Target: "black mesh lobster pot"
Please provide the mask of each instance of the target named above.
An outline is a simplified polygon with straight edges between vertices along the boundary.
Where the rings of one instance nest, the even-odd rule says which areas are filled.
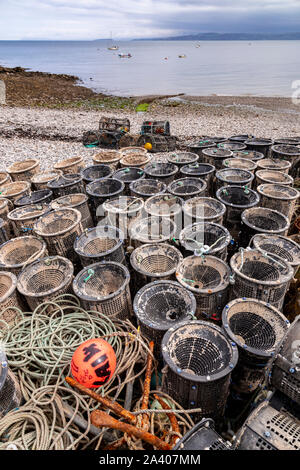
[[[243,158],[231,158],[223,160],[223,167],[228,168],[234,168],[248,171],[252,173],[257,169],[257,164],[253,161]]]
[[[241,158],[250,160],[257,163],[259,161],[265,158],[265,156],[262,152],[253,150],[244,150],[240,151],[234,151],[233,154],[233,158]]]
[[[119,228],[123,233],[125,237],[125,244],[129,243],[128,236],[132,226],[136,220],[142,217],[142,211],[144,206],[144,202],[142,199],[130,196],[122,196],[115,199],[111,199],[103,204],[104,215],[108,225],[114,226]]]
[[[275,254],[289,263],[293,267],[295,276],[300,266],[300,245],[291,239],[280,235],[256,234],[252,239],[250,243],[255,249],[265,253]]]
[[[18,311],[15,309],[23,309],[22,302],[18,294],[17,289],[17,279],[16,275],[8,271],[1,270],[0,273],[0,331],[7,328],[7,326],[12,326],[22,318],[18,318]],[[0,410],[1,408],[1,402],[0,404]]]
[[[197,305],[196,315],[198,319],[208,320],[212,322],[221,324],[221,313],[228,300],[229,290],[230,271],[228,266],[225,262],[214,256],[205,256],[204,258],[197,256],[191,256],[184,259],[179,265],[176,272],[177,281],[187,289],[193,293],[196,299]]]
[[[281,235],[285,236],[287,234],[290,224],[288,218],[279,212],[268,208],[258,207],[247,209],[241,214],[242,224],[242,229],[240,237],[240,245],[244,247],[248,246],[252,237],[259,233],[263,233],[273,235]]]
[[[229,141],[240,143],[244,143],[247,140],[255,137],[252,135],[248,135],[244,134],[246,135],[236,135],[229,137]]]
[[[22,207],[15,209],[8,214],[8,219],[11,221],[15,236],[18,237],[32,234],[34,225],[37,220],[42,216],[50,212],[50,206],[47,204],[40,204],[36,205],[31,205]]]
[[[4,220],[0,218],[0,244],[4,243],[9,240],[9,232],[7,231],[7,227]]]
[[[99,164],[97,165],[93,165],[85,168],[81,170],[81,174],[83,178],[84,184],[88,184],[96,180],[103,178],[108,178],[112,176],[113,172],[113,171],[109,165]]]
[[[202,157],[203,161],[214,166],[217,170],[221,169],[224,160],[232,157],[232,151],[226,149],[220,148],[210,148],[203,150],[202,155]]]
[[[88,311],[97,311],[110,318],[125,320],[129,318],[132,314],[132,308],[130,291],[129,286],[130,275],[128,269],[122,264],[111,261],[91,264],[82,270],[76,277],[73,282],[73,288],[74,292],[79,299],[83,308]]]
[[[180,168],[180,172],[182,176],[187,177],[191,177],[196,178],[198,177],[205,181],[207,185],[206,191],[207,195],[213,195],[213,182],[215,171],[216,170],[214,166],[210,164],[206,163],[202,163],[196,162],[196,163],[184,166]]]
[[[241,151],[246,149],[246,145],[243,143],[234,142],[230,141],[226,141],[228,142],[224,142],[217,144],[217,147],[220,149],[230,150],[232,152],[237,151]]]
[[[123,233],[117,227],[107,226],[96,226],[98,227],[91,228],[81,234],[74,242],[74,249],[80,259],[82,266],[85,267],[98,262],[107,261],[112,261],[120,263],[124,263],[125,259],[124,251],[123,247],[124,237]]]
[[[293,186],[294,180],[290,175],[274,170],[258,170],[256,173],[256,186],[258,186],[262,184],[278,184],[288,186]]]
[[[60,170],[55,170],[51,171],[46,171],[38,173],[31,178],[31,183],[33,187],[36,191],[47,189],[47,184],[63,175],[63,172]]]
[[[252,189],[244,188],[240,186],[232,186],[221,187],[216,194],[217,199],[221,202],[226,206],[226,214],[224,224],[228,229],[232,237],[237,240],[239,236],[241,229],[241,215],[244,210],[255,206],[259,203],[260,197],[257,192],[253,191]]]
[[[130,130],[130,120],[126,118],[114,118],[103,116],[102,116],[99,121],[99,130],[118,131],[122,131],[129,132]]]
[[[47,184],[47,188],[51,190],[54,198],[58,198],[62,196],[77,193],[84,193],[85,191],[83,180],[81,174],[65,174]]]
[[[162,243],[171,241],[174,237],[177,229],[175,224],[172,220],[165,217],[147,217],[142,219],[138,219],[132,226],[130,232],[130,238],[133,246],[136,248],[144,244],[158,243]]]
[[[300,137],[285,137],[283,138],[277,138],[274,140],[274,144],[277,145],[277,144],[288,145],[296,145],[296,146],[300,145]]]
[[[161,355],[161,343],[164,335],[168,329],[181,322],[190,320],[194,317],[196,309],[196,301],[194,295],[176,282],[163,280],[165,281],[156,281],[146,285],[138,291],[134,299],[133,305],[133,309],[138,321],[142,335],[150,341],[154,341],[155,345],[154,354],[159,359]]]
[[[175,445],[172,450],[189,451],[214,450],[216,451],[221,450],[231,450],[229,444],[223,440],[223,438],[216,432],[214,428],[214,424],[213,420],[209,419],[204,419],[199,423],[197,424],[184,435]]]
[[[104,217],[104,211],[102,205],[105,201],[109,200],[121,195],[123,193],[125,186],[124,182],[114,178],[102,178],[104,179],[97,180],[91,183],[86,186],[86,192],[89,198],[93,218],[96,223],[99,218]]]
[[[52,201],[50,205],[52,210],[60,209],[63,207],[76,209],[80,212],[82,217],[81,222],[83,229],[89,228],[93,226],[93,221],[90,210],[88,202],[88,198],[86,194],[78,193],[79,194],[74,193],[74,194],[63,196]]]
[[[39,204],[46,204],[50,203],[53,197],[53,194],[51,190],[47,189],[43,190],[41,190],[32,192],[29,196],[23,196],[17,199],[14,203],[15,207],[20,207],[28,205]]]
[[[186,200],[183,205],[184,221],[184,226],[185,226],[199,222],[211,222],[222,225],[224,216],[226,211],[225,205],[219,201],[213,198],[207,197],[197,197]]]
[[[263,159],[258,161],[257,164],[258,170],[264,170],[279,171],[282,173],[289,173],[291,167],[291,163],[289,161],[277,159],[269,159],[265,158]]]
[[[139,168],[131,167],[127,167],[116,171],[113,175],[113,178],[118,180],[124,183],[125,184],[124,193],[124,194],[128,195],[130,194],[130,190],[129,186],[132,182],[145,178],[145,174],[143,170]]]
[[[134,182],[130,183],[129,187],[130,189],[131,196],[142,198],[144,201],[150,197],[154,195],[161,194],[165,193],[168,186],[161,181],[154,179],[150,179],[146,179],[138,180]]]
[[[225,168],[227,169],[222,169],[216,172],[216,192],[220,188],[224,186],[231,185],[248,186],[246,187],[251,188],[253,179],[254,179],[254,174],[249,171],[236,168]]]
[[[283,411],[279,411],[271,406],[268,401],[264,401],[249,416],[239,432],[237,436],[235,448],[237,450],[300,450],[300,421],[295,417]]]
[[[182,225],[183,220],[182,213],[183,198],[169,193],[163,193],[165,194],[153,196],[145,201],[144,209],[148,216],[156,217],[160,217],[170,219],[175,222],[176,228],[176,232],[175,234],[178,238]]]
[[[269,155],[271,147],[272,147],[273,143],[272,139],[262,138],[251,138],[253,139],[248,139],[244,142],[247,147],[247,149],[254,151],[256,151],[262,153],[266,157]]]
[[[232,375],[232,388],[236,394],[249,394],[255,392],[263,383],[266,377],[267,369],[271,361],[275,351],[290,325],[284,316],[277,309],[266,303],[255,299],[243,298],[232,300],[224,309],[222,315],[222,319],[223,327],[230,338],[238,347],[239,353],[239,361]]]
[[[163,162],[152,162],[147,165],[144,169],[147,178],[155,179],[167,185],[171,183],[174,179],[179,170],[177,166],[171,163]]]
[[[230,264],[234,274],[234,278],[232,286],[231,299],[245,297],[264,301],[281,310],[286,292],[294,273],[292,268],[287,262],[275,255],[264,254],[257,250],[242,250],[231,257]]]
[[[36,237],[30,235],[17,238],[13,238],[0,246],[0,271],[9,271],[17,276],[22,269],[32,262],[47,255],[47,250],[46,243],[42,240]]]
[[[299,163],[300,159],[300,148],[293,145],[274,145],[272,148],[272,158],[280,159],[282,160],[286,160],[290,162],[292,166],[290,171],[292,176],[296,176],[298,172]]]
[[[20,406],[22,400],[21,389],[16,377],[10,369],[9,369],[6,356],[4,352],[0,348],[0,419],[4,416],[10,411]]]
[[[189,164],[193,164],[197,162],[200,156],[196,154],[191,152],[177,152],[172,154],[167,157],[168,162],[174,164],[180,168],[184,166]]]
[[[170,135],[170,125],[169,121],[144,121],[141,127],[141,134],[149,134]]]
[[[288,186],[277,184],[264,184],[258,186],[257,191],[260,195],[261,199],[260,206],[266,208],[275,209],[287,217],[291,221],[292,218],[295,212],[295,208],[297,201],[299,197],[299,191],[296,189]]]
[[[208,149],[216,147],[216,143],[212,140],[206,139],[204,139],[189,145],[189,149],[192,153],[196,153],[199,157],[202,157],[203,151],[206,149]]]
[[[122,157],[121,153],[119,151],[113,150],[105,150],[93,156],[92,158],[94,165],[104,164],[105,165],[110,166],[110,168],[114,171],[116,170],[119,164],[119,162]]]
[[[182,323],[170,328],[163,338],[162,343],[162,353],[164,362],[168,366],[164,381],[163,389],[185,409],[201,408],[201,412],[193,414],[194,421],[199,421],[204,417],[219,421],[223,416],[228,395],[231,373],[236,365],[238,358],[237,346],[233,346],[219,327],[203,321],[190,321]]]
[[[226,137],[212,136],[201,136],[201,139],[204,140],[205,140],[205,139],[213,142],[217,144],[220,143],[228,141]]]
[[[180,232],[179,239],[181,245],[184,249],[187,255],[191,255],[191,252],[199,255],[206,254],[213,255],[221,259],[226,260],[227,258],[227,248],[231,240],[231,236],[228,230],[224,227],[218,224],[211,222],[206,221],[193,224],[185,228]]]
[[[150,147],[149,152],[153,153],[162,152],[174,151],[176,147],[176,138],[173,136],[162,136],[150,134],[146,134],[140,136],[137,142],[137,145],[143,147],[147,144],[150,144],[151,148]]]
[[[185,200],[195,196],[206,195],[207,185],[205,181],[199,178],[188,177],[186,178],[178,179],[174,181],[168,186],[167,191],[174,196],[178,196]]]

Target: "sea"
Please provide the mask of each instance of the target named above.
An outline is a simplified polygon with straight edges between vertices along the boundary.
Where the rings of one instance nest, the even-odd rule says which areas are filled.
[[[154,94],[176,94],[182,93],[193,96],[220,95],[239,95],[277,97],[291,97],[296,88],[300,88],[300,41],[202,41],[198,43],[194,41],[122,41],[114,42],[103,40],[99,41],[0,41],[0,65],[9,67],[20,66],[35,71],[76,75],[82,80],[82,84],[100,92],[122,96],[134,96]],[[117,44],[119,50],[114,52],[107,49],[113,44]],[[119,58],[119,53],[132,55],[132,58]]]

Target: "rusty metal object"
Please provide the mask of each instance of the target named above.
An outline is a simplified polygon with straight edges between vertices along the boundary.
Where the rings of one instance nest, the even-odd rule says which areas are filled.
[[[167,413],[167,417],[169,418],[172,428],[172,431],[176,433],[180,433],[180,430],[176,416],[172,413]],[[155,394],[154,393],[154,398],[157,400],[164,410],[171,410],[171,408],[159,395]],[[179,438],[178,436],[173,436],[171,440],[171,444],[173,448]]]
[[[147,362],[145,374],[144,388],[143,393],[141,407],[142,410],[147,410],[149,407],[149,403],[150,389],[151,383],[152,367],[153,361],[154,341],[150,341],[149,346],[149,352],[147,358]],[[149,424],[149,417],[147,414],[143,414],[142,417],[142,427],[150,425]]]

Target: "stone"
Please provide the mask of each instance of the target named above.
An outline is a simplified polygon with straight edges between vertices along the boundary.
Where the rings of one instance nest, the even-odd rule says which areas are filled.
[[[6,89],[5,82],[1,80],[0,81],[0,105],[6,104]]]

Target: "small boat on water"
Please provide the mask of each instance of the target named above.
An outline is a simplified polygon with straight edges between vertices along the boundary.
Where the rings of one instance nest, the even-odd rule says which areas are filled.
[[[121,53],[120,53],[117,55],[121,58],[130,58],[133,56],[129,53],[127,54]]]
[[[202,46],[200,44],[196,44],[195,46],[196,48],[200,48]]]
[[[107,50],[119,50],[119,47],[115,45],[107,48],[109,49]]]
[[[180,55],[178,55],[178,58],[186,58],[186,55],[184,54]]]

